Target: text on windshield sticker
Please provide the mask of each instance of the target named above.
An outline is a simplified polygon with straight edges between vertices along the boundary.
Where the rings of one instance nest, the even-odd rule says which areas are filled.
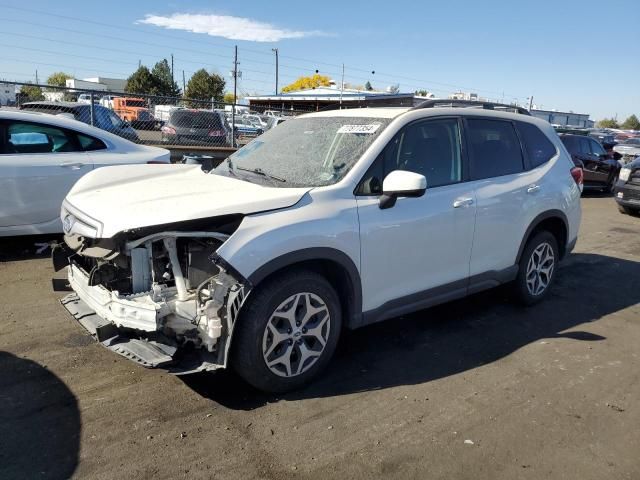
[[[380,124],[367,124],[363,125],[344,125],[340,127],[337,133],[345,133],[366,134],[371,134],[375,133],[380,126]]]

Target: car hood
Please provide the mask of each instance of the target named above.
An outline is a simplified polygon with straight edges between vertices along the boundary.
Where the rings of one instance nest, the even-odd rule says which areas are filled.
[[[311,188],[279,188],[263,186],[225,176],[204,173],[198,165],[129,165],[101,168],[89,173],[80,179],[69,192],[63,205],[61,216],[67,233],[74,233],[74,224],[89,226],[95,237],[109,238],[120,232],[139,228],[231,214],[248,214],[289,207],[296,204]],[[74,218],[65,220],[70,213]]]

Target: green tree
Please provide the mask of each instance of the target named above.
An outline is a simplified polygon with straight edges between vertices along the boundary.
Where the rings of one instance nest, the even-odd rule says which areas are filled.
[[[146,66],[141,66],[128,78],[125,87],[125,92],[129,93],[152,94],[157,87],[156,77],[154,77]]]
[[[23,102],[44,100],[44,96],[41,88],[33,85],[23,85],[20,90],[21,96],[21,101]]]
[[[637,117],[637,116],[633,114],[633,115],[629,116],[620,126],[620,128],[627,130],[640,130],[640,121]]]
[[[49,85],[59,87],[66,87],[66,79],[73,79],[73,76],[64,72],[54,72],[47,78],[46,83]],[[47,88],[46,91],[53,92],[64,92],[63,99],[67,101],[73,101],[76,99],[76,95],[67,91],[55,88]]]
[[[226,82],[221,76],[214,73],[209,73],[203,68],[194,73],[186,85],[185,98],[193,100],[209,101],[212,99],[220,103],[223,99],[225,86]],[[199,102],[190,102],[191,106],[197,106]]]
[[[155,80],[155,84],[152,88],[152,93],[156,95],[165,96],[178,96],[180,93],[177,83],[173,80],[168,60],[164,59],[155,64],[151,72],[151,74]]]
[[[66,79],[73,79],[73,76],[64,72],[54,72],[47,78],[46,83],[49,85],[60,87],[66,87]],[[52,91],[56,91],[54,88]]]
[[[236,99],[233,93],[229,92],[227,93],[225,93],[223,99],[224,103],[229,104],[234,104]]]
[[[373,89],[373,88],[370,82],[368,81],[367,81],[364,86],[365,90],[370,91],[374,90]]]
[[[322,86],[330,86],[330,78],[319,74],[315,74],[311,76],[302,76],[292,83],[282,88],[282,92],[287,92],[307,89],[316,88]]]
[[[614,118],[605,118],[597,122],[597,126],[600,128],[619,128],[619,124],[617,122]]]

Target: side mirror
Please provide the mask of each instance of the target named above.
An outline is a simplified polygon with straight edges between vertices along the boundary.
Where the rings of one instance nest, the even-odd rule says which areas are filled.
[[[426,192],[427,182],[425,176],[414,172],[399,170],[395,170],[387,175],[383,182],[383,193],[380,198],[379,205],[380,209],[385,209],[393,207],[398,197],[421,197]]]

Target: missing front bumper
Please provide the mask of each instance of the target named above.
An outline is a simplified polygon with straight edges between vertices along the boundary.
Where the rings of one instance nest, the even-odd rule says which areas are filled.
[[[94,339],[108,349],[134,362],[147,368],[161,368],[173,374],[180,375],[221,368],[223,367],[216,363],[216,355],[203,350],[188,350],[183,351],[171,344],[151,339],[136,338],[131,336],[126,330],[119,329],[112,323],[102,318],[85,303],[75,292],[62,298],[61,303],[71,316],[81,324]]]

